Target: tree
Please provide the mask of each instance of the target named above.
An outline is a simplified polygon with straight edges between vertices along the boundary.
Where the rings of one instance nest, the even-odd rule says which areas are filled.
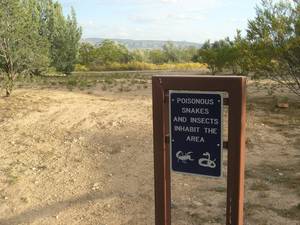
[[[78,59],[79,63],[87,66],[96,60],[96,50],[95,46],[89,43],[81,43],[79,49],[79,57]]]
[[[179,49],[180,61],[183,62],[191,62],[193,58],[194,55],[197,54],[197,48],[195,47],[186,47],[188,48],[183,48]]]
[[[171,42],[167,42],[163,47],[163,51],[165,55],[167,62],[176,63],[178,63],[180,60],[179,49],[175,47],[175,45]]]
[[[49,49],[51,61],[51,66],[57,69],[55,70],[69,74],[74,70],[74,65],[78,58],[79,44],[81,37],[81,28],[78,26],[75,12],[73,8],[71,8],[71,13],[66,18],[63,14],[62,6],[58,2],[54,2],[51,0],[26,0],[29,1],[33,1],[37,6],[39,18],[39,31],[42,36],[48,40],[49,45]]]
[[[23,74],[27,74],[48,66],[48,57],[47,44],[39,32],[35,8],[32,1],[6,0],[2,0],[0,3],[0,67],[3,74],[4,72],[5,80],[6,96],[10,96],[14,86],[14,82],[18,75]]]
[[[228,40],[221,40],[210,43],[210,41],[206,41],[203,45],[201,49],[199,49],[198,54],[193,57],[194,61],[198,61],[207,64],[209,69],[213,75],[217,73],[217,72],[221,72],[225,67],[226,65],[233,64],[234,59],[230,59],[234,56],[230,56],[230,54],[233,55],[233,53],[230,46],[228,42],[229,38]]]
[[[250,72],[252,65],[252,60],[251,60],[253,57],[251,53],[252,53],[249,43],[246,38],[243,38],[240,30],[237,30],[237,33],[234,40],[234,45],[236,50],[236,54],[235,59],[241,74],[246,75]]]
[[[71,15],[68,16],[67,19],[64,18],[61,5],[58,3],[54,3],[53,8],[53,13],[54,19],[49,22],[54,24],[50,26],[53,30],[51,35],[50,33],[49,39],[51,46],[51,61],[52,59],[51,65],[55,67],[59,71],[69,74],[74,70],[74,66],[76,62],[78,54],[79,48],[79,42],[81,38],[82,32],[80,27],[78,27],[75,12],[73,8],[71,10]]]
[[[122,45],[110,40],[104,40],[101,44],[97,49],[97,59],[98,63],[105,65],[108,65],[115,62],[118,63],[127,63],[131,61],[132,61],[132,57],[130,53],[127,48],[123,45]]]
[[[198,53],[195,57],[194,55],[194,60],[199,62],[206,63],[208,66],[208,68],[214,76],[216,73],[220,67],[220,65],[218,65],[217,54],[217,52],[213,49],[211,44],[209,40],[203,44],[202,48],[198,50]]]
[[[162,64],[168,62],[168,60],[166,56],[162,50],[160,49],[154,49],[150,51],[149,52],[149,59],[151,63],[158,64]]]
[[[287,0],[276,2],[271,1],[273,0],[263,0],[261,7],[256,7],[256,17],[248,22],[247,37],[254,56],[253,60],[255,68],[255,72],[260,76],[264,75],[288,87],[291,91],[300,96],[300,38],[299,34],[300,6],[300,0],[295,0],[292,2]]]
[[[140,49],[136,49],[132,51],[130,52],[132,53],[130,53],[132,57],[133,61],[140,62],[145,62],[147,60],[146,57],[145,51]]]

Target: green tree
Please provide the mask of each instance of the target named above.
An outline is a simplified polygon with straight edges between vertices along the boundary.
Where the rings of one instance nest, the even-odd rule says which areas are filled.
[[[236,56],[235,59],[241,74],[246,75],[250,72],[252,65],[252,58],[253,58],[251,49],[249,43],[246,38],[243,38],[240,30],[237,30],[237,33],[234,40],[234,44],[236,52]]]
[[[76,62],[78,54],[79,48],[79,42],[81,38],[82,32],[80,27],[78,27],[75,12],[72,7],[71,13],[66,20],[63,14],[61,5],[58,3],[54,3],[53,10],[54,19],[49,21],[53,23],[50,27],[54,30],[49,38],[51,43],[51,57],[52,61],[51,64],[59,71],[64,73],[69,74],[74,70],[74,66]]]
[[[181,62],[191,62],[193,59],[193,57],[196,53],[197,55],[197,48],[193,47],[189,47],[185,48],[179,49],[179,57]]]
[[[147,60],[147,56],[144,50],[138,49],[133,50],[131,53],[130,53],[132,57],[133,61],[142,62],[148,61]]]
[[[14,82],[18,75],[23,74],[29,74],[48,65],[48,58],[47,43],[40,34],[36,16],[35,15],[36,9],[33,1],[7,0],[2,0],[0,3],[0,64],[1,72],[4,73],[5,79],[6,96],[10,96],[14,86]]]
[[[179,49],[177,48],[176,47],[172,42],[167,42],[163,47],[163,51],[165,55],[167,62],[174,63],[180,62],[180,58]]]
[[[300,96],[300,39],[299,35],[300,1],[296,0],[292,2],[287,0],[276,2],[269,0],[263,0],[261,6],[256,8],[256,17],[248,22],[247,37],[254,55],[253,62],[256,74],[261,76],[265,75],[270,78],[286,86],[296,94]]]
[[[122,45],[110,40],[104,40],[101,44],[97,49],[97,59],[98,63],[105,65],[108,65],[115,62],[118,63],[127,63],[133,60],[132,56],[128,50],[124,45]]]
[[[97,57],[96,53],[96,49],[95,46],[89,43],[81,43],[79,49],[79,57],[78,59],[79,63],[87,66],[94,62],[95,61]]]
[[[156,64],[162,64],[168,62],[168,60],[166,56],[162,50],[160,49],[154,49],[150,51],[149,51],[148,55],[149,59],[150,62]]]
[[[217,52],[213,49],[209,40],[203,44],[203,45],[201,49],[199,49],[197,56],[194,57],[195,61],[199,61],[200,62],[205,63],[208,65],[208,69],[210,70],[213,75],[217,72],[220,65],[218,65],[217,60]]]
[[[217,73],[217,72],[221,72],[229,62],[230,47],[227,40],[220,40],[212,43],[210,41],[206,41],[203,45],[202,47],[194,57],[194,61],[198,61],[207,64],[209,69],[213,75]]]
[[[63,14],[62,6],[58,2],[54,2],[51,0],[30,0],[36,2],[39,18],[39,31],[41,35],[47,39],[49,43],[49,48],[52,68],[53,67],[57,69],[55,70],[69,74],[74,70],[74,65],[78,57],[79,46],[79,42],[81,38],[81,28],[78,26],[75,12],[73,8],[71,8],[71,13],[66,18]]]

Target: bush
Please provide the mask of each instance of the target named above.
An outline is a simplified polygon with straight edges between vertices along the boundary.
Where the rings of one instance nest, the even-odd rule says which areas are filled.
[[[183,71],[200,70],[207,69],[207,64],[203,63],[173,63],[155,64],[142,62],[134,61],[135,62],[123,63],[124,64],[118,63],[113,63],[106,65],[102,65],[92,64],[89,69],[92,71],[131,71],[136,70],[140,71],[147,70],[168,70]]]
[[[90,70],[84,65],[80,64],[76,64],[75,67],[75,71],[78,72],[86,72]]]

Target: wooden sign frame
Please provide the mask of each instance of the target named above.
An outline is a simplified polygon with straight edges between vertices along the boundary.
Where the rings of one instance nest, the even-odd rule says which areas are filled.
[[[155,225],[171,225],[171,190],[170,167],[169,142],[169,90],[202,91],[228,92],[228,100],[224,99],[224,104],[229,105],[228,122],[228,142],[224,142],[223,146],[228,148],[227,191],[226,218],[226,225],[243,225],[244,186],[245,152],[245,138],[246,116],[246,78],[241,76],[176,76],[152,76],[153,121],[154,155],[154,172],[155,194]]]

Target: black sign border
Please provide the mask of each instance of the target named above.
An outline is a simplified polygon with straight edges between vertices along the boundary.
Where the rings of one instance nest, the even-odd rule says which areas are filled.
[[[213,178],[218,179],[223,178],[223,129],[224,125],[223,121],[224,111],[224,106],[223,101],[225,93],[220,91],[216,92],[208,91],[200,91],[180,90],[169,90],[169,97],[170,95],[169,102],[169,136],[170,134],[169,143],[169,147],[170,167],[170,171],[180,174],[181,174],[200,177]],[[171,107],[171,103],[172,103],[171,99],[171,95],[172,93],[176,93],[199,94],[211,94],[220,95],[221,101],[221,113],[220,117],[221,123],[221,129],[220,136],[221,134],[220,153],[221,154],[220,161],[220,176],[212,176],[195,173],[180,172],[180,171],[173,170],[172,165],[172,128]]]

